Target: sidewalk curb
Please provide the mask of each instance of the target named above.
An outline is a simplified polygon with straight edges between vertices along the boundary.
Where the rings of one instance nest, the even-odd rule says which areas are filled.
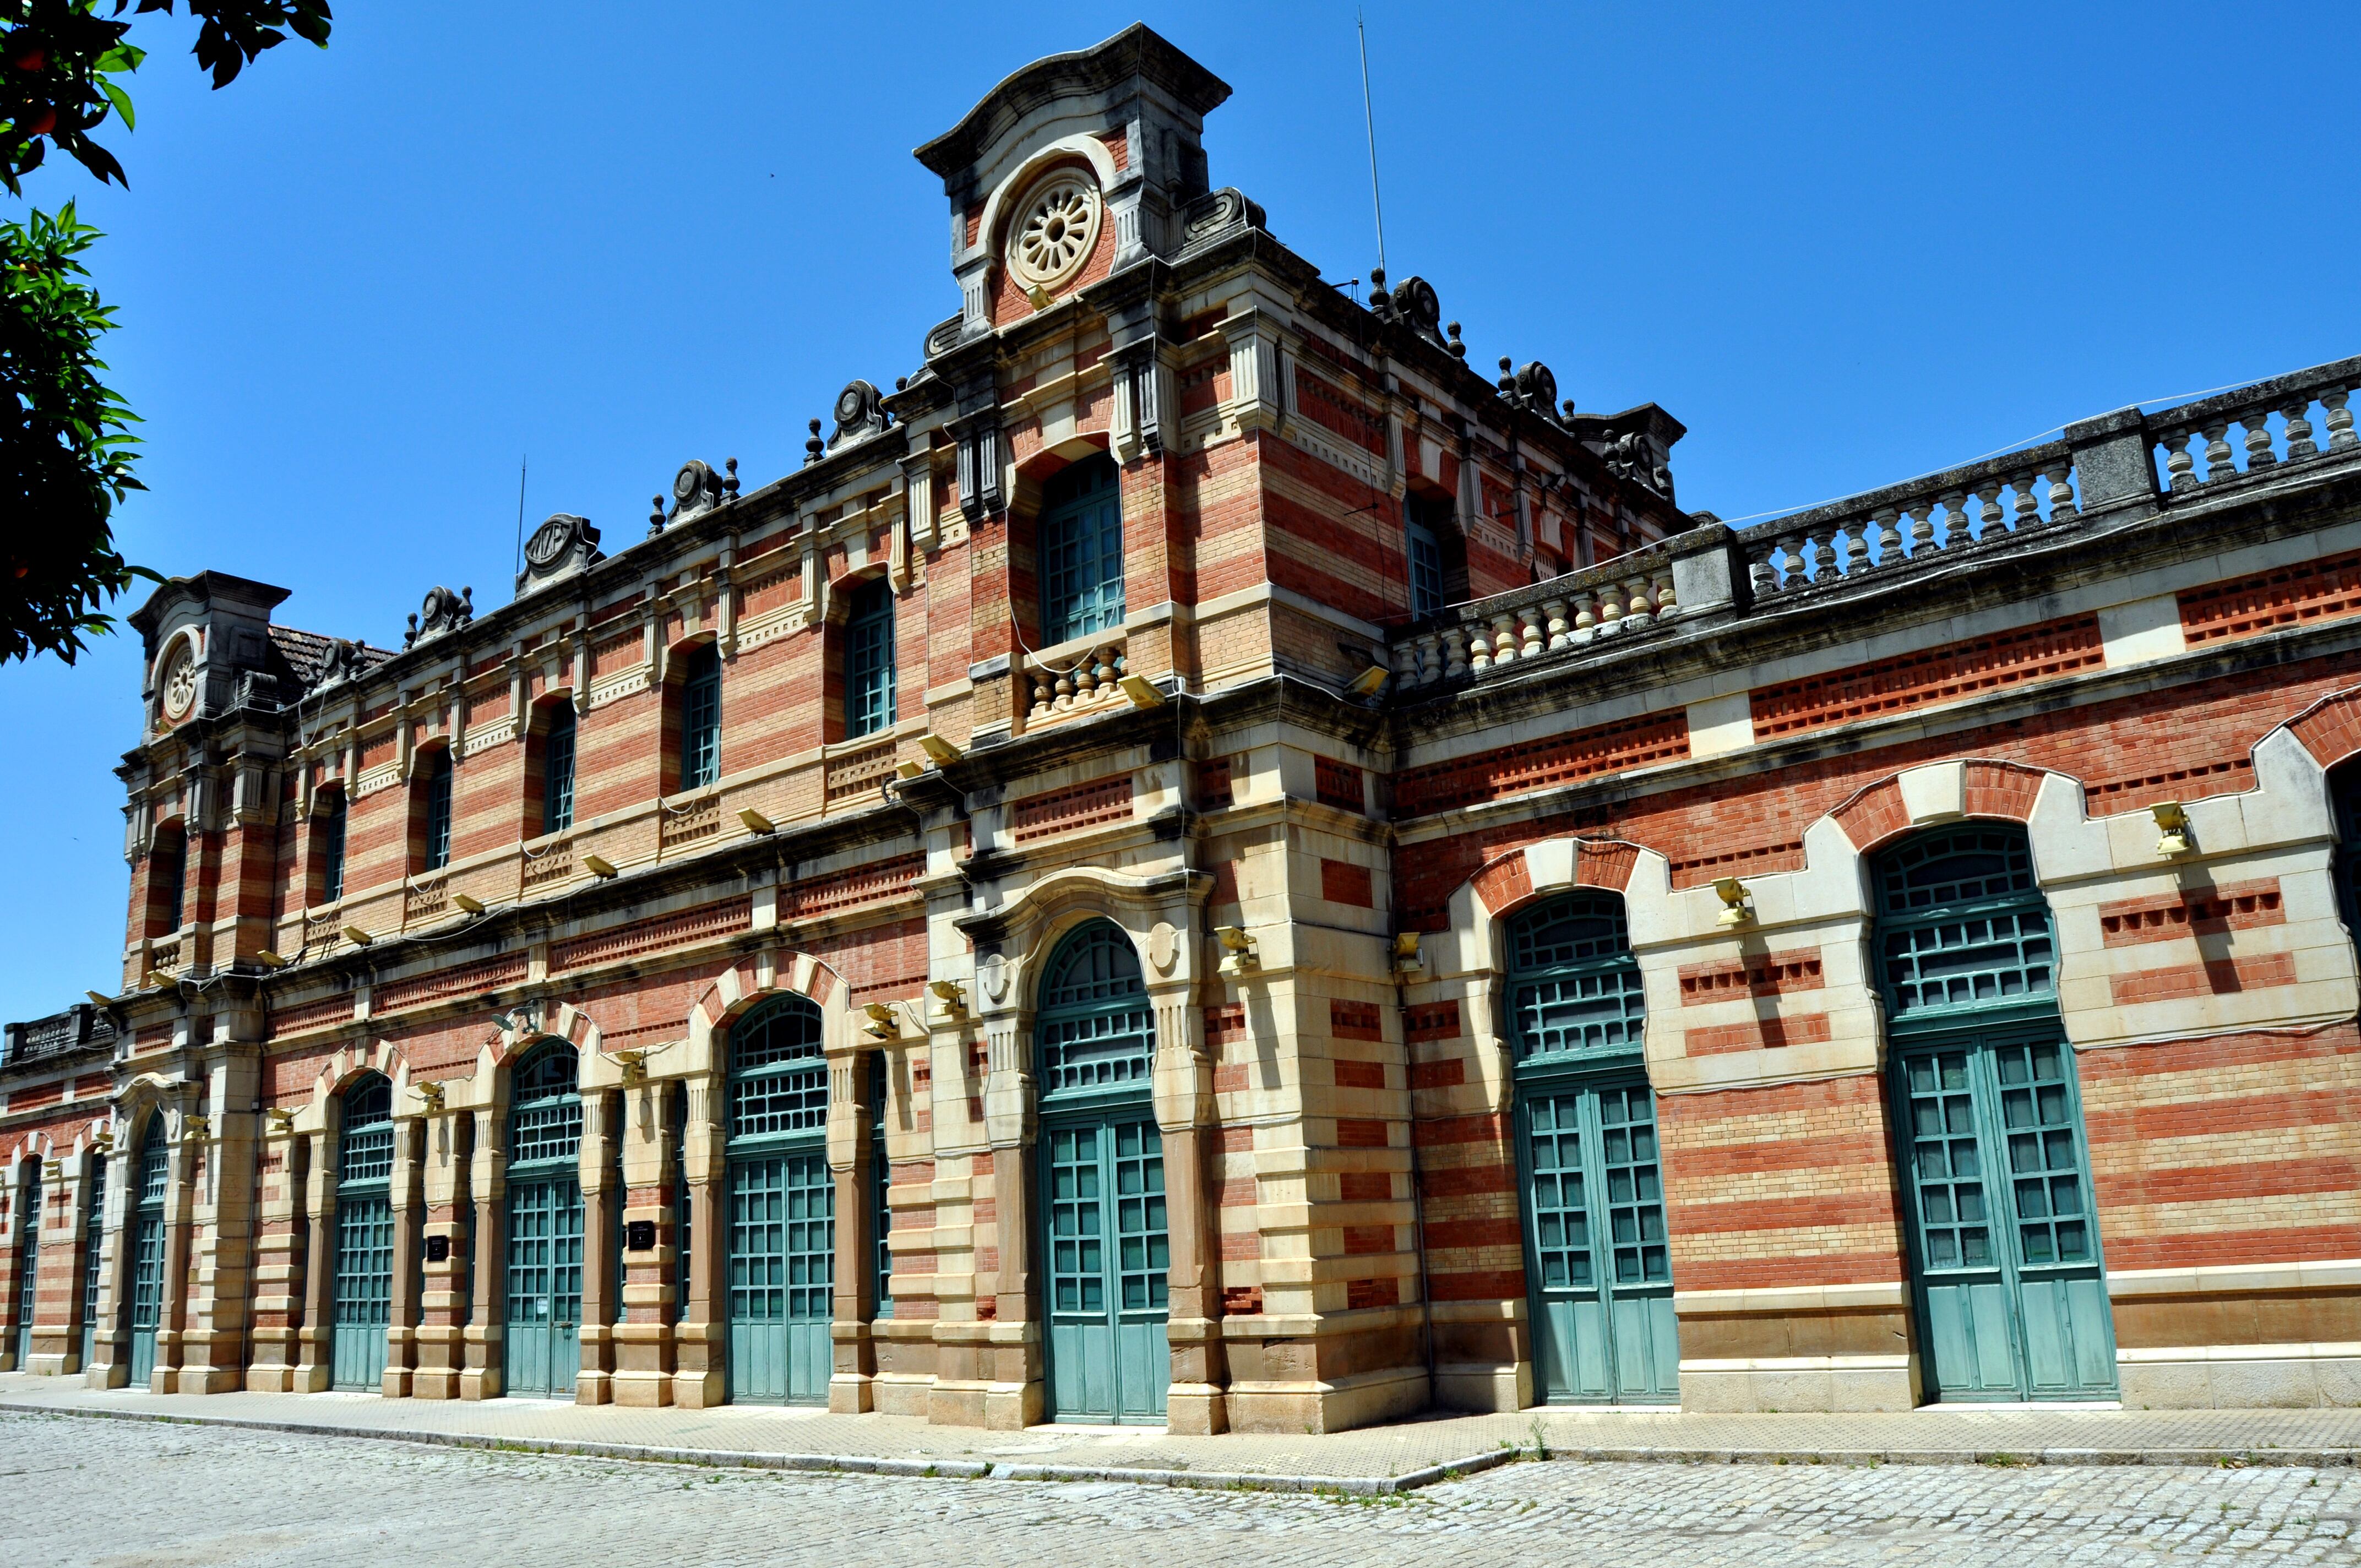
[[[356,1439],[465,1449],[713,1467],[950,1479],[985,1479],[1049,1483],[1111,1483],[1209,1490],[1260,1491],[1368,1497],[1397,1496],[1521,1461],[1612,1464],[1817,1465],[1980,1465],[2001,1468],[2048,1465],[2098,1467],[2137,1466],[2355,1468],[2361,1465],[2361,1447],[2117,1449],[2056,1447],[2023,1451],[1950,1449],[1836,1450],[1566,1446],[1493,1448],[1461,1459],[1386,1477],[1323,1477],[1278,1474],[953,1460],[922,1461],[853,1455],[736,1451],[349,1426],[323,1421],[276,1420],[0,1401],[0,1412],[177,1425],[213,1426],[280,1434]]]

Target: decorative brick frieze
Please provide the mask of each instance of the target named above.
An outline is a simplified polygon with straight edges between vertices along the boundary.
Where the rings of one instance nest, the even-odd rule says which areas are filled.
[[[2277,878],[2203,889],[2185,889],[2166,897],[2117,901],[2100,905],[2099,911],[2104,946],[2118,947],[2191,936],[2225,935],[2232,931],[2285,924],[2279,884]]]
[[[1685,1055],[1694,1058],[1740,1051],[1828,1043],[1832,1036],[1830,1018],[1824,1013],[1806,1013],[1790,1015],[1762,1017],[1741,1023],[1685,1029],[1683,1036]]]
[[[521,953],[460,966],[377,987],[372,995],[372,1011],[382,1014],[466,995],[477,995],[522,982],[528,974],[528,958]]]
[[[1383,1039],[1380,1011],[1377,1004],[1331,999],[1329,1005],[1330,1034],[1337,1038],[1374,1041]]]
[[[2138,811],[2158,801],[2171,800],[2185,802],[2213,795],[2242,793],[2255,788],[2255,768],[2250,755],[2191,763],[2083,784],[2087,814],[2095,817]]]
[[[1013,839],[1021,843],[1103,825],[1128,820],[1133,814],[1133,781],[1128,774],[1116,774],[1018,801],[1015,806]]]
[[[1459,1003],[1455,998],[1441,1002],[1411,1005],[1405,1010],[1405,1037],[1411,1043],[1430,1042],[1461,1037],[1464,1033]]]
[[[2188,647],[2249,637],[2302,623],[2348,616],[2361,610],[2361,552],[2327,558],[2292,563],[2266,572],[2183,591],[2178,596],[2183,636]]]
[[[1749,694],[1754,733],[1758,740],[1965,699],[1990,691],[2051,680],[2103,664],[2099,620],[2094,614],[2070,617],[1758,689]]]
[[[352,1023],[355,1014],[354,999],[346,993],[291,1007],[273,1010],[269,1016],[269,1035],[276,1038]]]
[[[1382,456],[1386,450],[1386,435],[1382,419],[1326,382],[1298,368],[1295,379],[1298,411],[1308,419],[1372,454]]]
[[[1464,761],[1407,770],[1398,776],[1396,797],[1400,814],[1412,816],[1474,805],[1554,785],[1687,757],[1689,751],[1686,708],[1596,727],[1569,735],[1500,747]]]
[[[1804,847],[1800,838],[1784,842],[1729,849],[1715,849],[1669,861],[1674,885],[1684,887],[1700,885],[1725,875],[1742,877],[1758,874],[1771,874],[1800,869],[1804,862]]]
[[[1727,961],[1684,965],[1678,970],[1682,1003],[1686,1006],[1724,1002],[1745,997],[1771,997],[1822,989],[1824,982],[1819,950],[1816,948]]]
[[[877,795],[895,771],[895,745],[890,738],[871,746],[829,756],[825,765],[825,795],[829,809]]]
[[[617,961],[689,944],[745,929],[752,917],[750,899],[738,898],[607,931],[555,943],[551,948],[551,964],[558,970],[572,970]]]
[[[779,916],[782,920],[810,918],[851,907],[912,894],[912,881],[924,872],[924,855],[912,854],[895,857],[886,861],[782,884],[779,895]]]
[[[1314,759],[1315,797],[1320,804],[1356,813],[1364,813],[1367,808],[1364,772],[1356,766],[1323,757]]]

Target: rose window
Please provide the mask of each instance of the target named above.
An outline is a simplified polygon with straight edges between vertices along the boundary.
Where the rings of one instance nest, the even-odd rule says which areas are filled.
[[[162,681],[162,707],[167,718],[177,721],[187,715],[194,703],[197,683],[197,669],[192,652],[186,640],[181,640],[176,648]]]
[[[1037,189],[1025,206],[1008,253],[1009,267],[1020,285],[1048,289],[1067,281],[1081,269],[1095,242],[1102,215],[1098,191],[1082,175],[1069,172],[1057,175]]]

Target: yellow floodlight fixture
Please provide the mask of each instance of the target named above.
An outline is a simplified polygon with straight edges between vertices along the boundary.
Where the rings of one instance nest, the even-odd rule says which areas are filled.
[[[476,916],[483,914],[486,908],[482,902],[464,893],[456,893],[451,895],[451,902],[463,912],[470,916]]]
[[[2161,857],[2170,858],[2187,854],[2191,849],[2189,823],[2183,805],[2176,801],[2155,803],[2148,808],[2160,834],[2156,851]]]
[[[1714,880],[1713,889],[1724,906],[1717,916],[1718,924],[1728,927],[1739,926],[1752,919],[1753,915],[1746,887],[1741,880],[1733,877],[1724,877]]]
[[[960,760],[963,754],[962,750],[952,743],[930,733],[919,736],[919,745],[928,758],[939,766],[948,765]]]
[[[777,829],[774,821],[752,808],[747,807],[737,812],[740,821],[750,833],[766,835],[774,833]]]
[[[610,862],[598,855],[587,853],[581,857],[581,863],[593,876],[603,880],[615,878],[620,874],[618,869]]]

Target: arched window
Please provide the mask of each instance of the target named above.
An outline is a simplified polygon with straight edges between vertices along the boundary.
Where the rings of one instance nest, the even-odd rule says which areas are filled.
[[[1124,618],[1124,547],[1119,472],[1112,459],[1101,455],[1072,464],[1044,485],[1037,534],[1044,647],[1119,627]]]
[[[2047,905],[2036,883],[2025,831],[2015,825],[1974,824],[1919,835],[1881,856],[1876,870],[1880,977],[1895,1022],[1919,1023],[1971,1009],[2018,1006],[2054,1009],[2054,944]]]
[[[1068,934],[1052,954],[1039,992],[1036,1029],[1041,1091],[1045,1099],[1092,1091],[1148,1086],[1153,1053],[1153,1018],[1135,948],[1127,934],[1109,921],[1095,920]]]
[[[808,999],[790,993],[760,1005],[730,1029],[727,1241],[730,1398],[765,1403],[824,1403],[831,1371],[834,1186],[826,1160],[825,1132],[829,1090],[821,1014]]]
[[[165,1114],[160,1107],[151,1112],[141,1138],[132,1195],[136,1207],[132,1223],[129,1329],[131,1333],[129,1382],[136,1387],[147,1387],[152,1371],[162,1302],[166,1234],[165,1212],[170,1177],[169,1147],[165,1135]]]
[[[341,1389],[371,1389],[380,1386],[385,1365],[392,1287],[392,1218],[389,1190],[394,1146],[390,1082],[374,1072],[349,1085],[342,1098],[343,1118],[337,1164],[335,1269],[331,1383]]]
[[[844,660],[844,733],[849,740],[887,729],[894,722],[895,700],[895,600],[890,582],[879,576],[862,584],[853,593],[847,619]]]
[[[570,697],[544,706],[544,729],[540,738],[539,831],[544,835],[565,831],[572,826],[574,817],[577,717]]]
[[[691,649],[681,656],[677,778],[678,792],[695,791],[713,784],[719,778],[721,722],[721,666],[718,649],[708,642]]]
[[[577,1165],[584,1111],[577,1082],[577,1053],[562,1040],[545,1039],[528,1051],[513,1068],[508,1125],[509,1253],[506,1267],[505,1387],[515,1394],[560,1395],[575,1388],[579,1364],[585,1225]]]
[[[1517,917],[1510,927],[1509,981],[1517,1057],[1521,1063],[1636,1052],[1642,1046],[1646,1005],[1639,969],[1630,948],[1623,899],[1611,894],[1579,892],[1560,895]]]
[[[313,823],[313,857],[317,881],[317,903],[324,905],[338,902],[344,892],[347,817],[344,792],[340,785],[323,789],[314,798]]]
[[[421,755],[416,790],[417,864],[422,872],[434,872],[447,865],[451,855],[453,771],[448,749],[438,747]]]

